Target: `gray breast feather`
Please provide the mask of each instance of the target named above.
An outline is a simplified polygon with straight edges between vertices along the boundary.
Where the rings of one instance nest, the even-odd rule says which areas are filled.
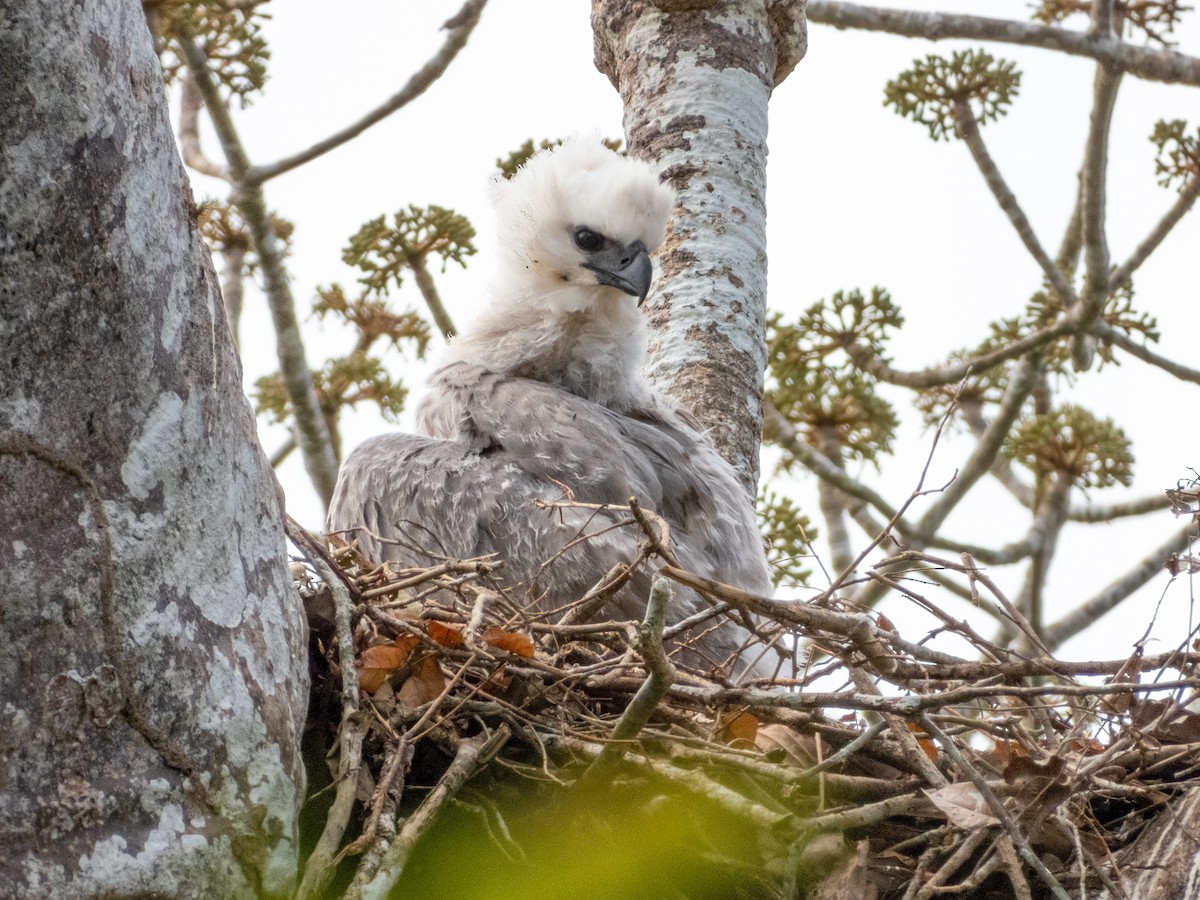
[[[612,528],[628,512],[571,508],[540,508],[534,501],[563,501],[565,487],[578,503],[626,505],[631,496],[669,521],[673,547],[683,566],[763,595],[770,591],[769,577],[751,506],[732,472],[705,438],[668,407],[655,405],[628,416],[545,383],[503,375],[473,364],[456,363],[435,373],[418,424],[434,437],[389,434],[365,441],[345,460],[329,515],[328,530],[368,529],[355,535],[367,557],[416,566],[432,564],[438,556],[461,558],[496,552],[504,560],[503,579],[544,610],[576,600],[617,563],[634,558],[641,533],[635,528]],[[649,589],[649,575],[641,575],[613,601],[624,615],[639,616]],[[706,638],[708,654],[714,660],[736,649],[746,634],[731,625]],[[675,622],[704,607],[702,599],[679,587],[670,619]]]

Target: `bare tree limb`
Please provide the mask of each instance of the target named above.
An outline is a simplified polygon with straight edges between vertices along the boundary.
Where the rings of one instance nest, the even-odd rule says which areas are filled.
[[[1192,207],[1200,195],[1200,174],[1191,177],[1184,186],[1176,200],[1143,241],[1137,246],[1128,259],[1113,271],[1111,277],[1111,284],[1118,287],[1126,283],[1134,273],[1157,248],[1174,227]]]
[[[467,0],[463,7],[443,26],[448,32],[445,42],[437,54],[412,76],[402,89],[382,104],[355,122],[304,150],[266,165],[253,167],[244,175],[247,186],[257,186],[268,180],[300,166],[346,143],[420,96],[441,77],[466,42],[478,22],[487,0]]]
[[[1101,63],[1095,72],[1093,104],[1081,178],[1082,219],[1081,231],[1086,275],[1079,308],[1073,318],[1085,328],[1099,316],[1110,293],[1110,263],[1105,226],[1107,161],[1111,123],[1121,77],[1119,70]],[[1094,337],[1078,332],[1072,339],[1072,355],[1076,371],[1084,371],[1090,366],[1094,351]],[[1094,2],[1092,6],[1092,33],[1105,38],[1112,33],[1113,19],[1111,2]]]
[[[231,177],[228,168],[209,159],[202,149],[199,134],[199,113],[204,105],[204,100],[192,77],[185,75],[181,80],[180,116],[178,133],[181,155],[186,165],[202,174],[228,181]]]
[[[1118,329],[1111,326],[1101,320],[1096,320],[1091,329],[1092,333],[1120,348],[1133,356],[1159,368],[1184,381],[1200,384],[1200,370],[1190,368],[1153,352]]]
[[[326,421],[320,410],[306,354],[281,248],[273,229],[261,186],[247,184],[246,178],[250,165],[228,109],[220,97],[203,54],[189,34],[180,34],[178,42],[190,74],[203,98],[224,152],[234,188],[234,200],[249,228],[258,254],[276,334],[280,370],[293,411],[297,443],[302,453],[309,477],[325,505],[331,500],[336,480],[337,463]]]
[[[1077,299],[1073,290],[1062,272],[1041,245],[1028,219],[988,151],[973,112],[965,101],[952,103],[952,111],[959,135],[965,142],[999,205],[1009,218],[1023,244],[1041,268],[1048,282],[1063,300],[1065,306],[1073,306]]]
[[[1111,610],[1164,570],[1164,564],[1171,553],[1184,551],[1189,546],[1191,523],[1186,527],[1177,532],[1147,555],[1143,560],[1099,593],[1044,629],[1043,638],[1048,647],[1054,648],[1096,622],[1099,618]]]
[[[807,21],[844,29],[849,28],[890,33],[933,41],[959,38],[1015,44],[1062,52],[1071,55],[1090,58],[1110,65],[1141,79],[1200,86],[1200,59],[1166,49],[1156,50],[1124,42],[1114,37],[1102,37],[1054,27],[1018,21],[966,15],[879,8],[829,0],[810,0],[807,6]]]

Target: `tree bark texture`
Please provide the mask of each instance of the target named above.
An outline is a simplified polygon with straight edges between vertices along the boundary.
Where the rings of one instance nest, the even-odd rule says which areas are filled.
[[[172,138],[160,72],[140,4],[130,0],[12,0],[0,14],[0,645],[0,897],[76,898],[94,896],[249,897],[285,895],[296,877],[296,818],[304,793],[299,741],[307,704],[305,626],[288,576],[279,495],[255,434],[212,265],[198,232],[192,194]]]
[[[804,52],[804,4],[745,0],[592,0],[597,67],[609,77],[623,99],[628,152],[655,164],[679,197],[660,256],[661,274],[647,305],[652,334],[647,377],[699,417],[752,496],[757,486],[761,432],[766,290],[765,195],[767,108],[772,89],[795,65]]]

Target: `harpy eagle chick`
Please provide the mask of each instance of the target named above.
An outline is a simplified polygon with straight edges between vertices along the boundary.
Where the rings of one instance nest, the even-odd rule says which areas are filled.
[[[418,435],[392,434],[369,439],[343,463],[329,515],[328,531],[347,531],[369,558],[416,566],[496,552],[505,563],[499,574],[513,595],[540,611],[558,608],[580,598],[617,563],[634,559],[641,534],[636,527],[610,528],[629,513],[568,507],[539,508],[534,501],[562,501],[565,487],[574,502],[625,506],[631,496],[669,522],[672,546],[683,567],[762,595],[770,593],[769,575],[751,504],[734,473],[693,418],[647,386],[638,373],[647,342],[640,306],[651,284],[651,253],[661,244],[675,196],[646,163],[616,155],[594,140],[575,139],[533,156],[509,181],[497,180],[494,192],[501,248],[498,278],[477,320],[450,344],[444,364],[433,373],[417,414]],[[701,626],[689,663],[727,667],[743,647],[748,631],[730,618]],[[628,583],[601,614],[641,618],[650,585],[650,573],[641,573]],[[676,585],[669,622],[708,608],[703,599]]]

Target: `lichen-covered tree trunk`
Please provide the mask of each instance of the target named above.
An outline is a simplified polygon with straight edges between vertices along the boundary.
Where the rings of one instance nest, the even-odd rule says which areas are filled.
[[[754,0],[592,0],[597,65],[622,95],[629,153],[653,162],[680,196],[660,258],[662,272],[647,306],[653,335],[646,375],[696,414],[709,429],[721,453],[737,468],[748,491],[756,491],[762,419],[761,402],[766,355],[764,335],[766,293],[765,192],[767,109],[771,91],[794,67],[804,52],[804,3]]]
[[[298,743],[307,701],[304,624],[288,579],[279,499],[245,399],[212,265],[198,233],[192,195],[171,136],[160,71],[140,4],[132,0],[13,0],[0,12],[0,647],[0,897],[75,898],[95,896],[245,897],[286,895],[296,875],[296,815],[304,792]]]

